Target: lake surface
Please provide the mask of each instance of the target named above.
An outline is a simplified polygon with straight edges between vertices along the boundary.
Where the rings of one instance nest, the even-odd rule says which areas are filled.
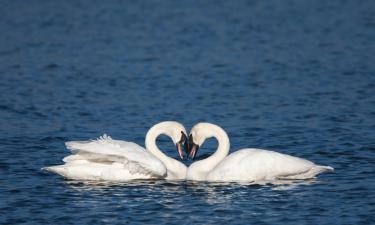
[[[375,1],[186,1],[11,1],[1,0],[0,16],[0,224],[119,224],[123,223],[176,224],[370,224],[375,222]],[[233,151],[246,147],[264,148],[308,159],[316,163],[335,167],[335,173],[322,174],[318,179],[289,185],[256,185],[232,183],[223,184],[155,181],[138,181],[123,183],[93,183],[68,181],[57,175],[41,171],[42,167],[61,164],[61,159],[70,153],[64,146],[65,141],[95,139],[106,132],[114,138],[135,142],[143,146],[146,132],[153,125],[164,120],[176,120],[185,125],[188,131],[196,122],[205,121],[221,125],[229,134]],[[171,141],[163,137],[158,141],[161,149],[177,159],[177,154]],[[214,151],[217,142],[209,141],[198,151],[203,158]]]

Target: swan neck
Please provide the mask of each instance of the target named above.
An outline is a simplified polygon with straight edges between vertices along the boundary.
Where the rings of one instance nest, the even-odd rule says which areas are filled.
[[[207,158],[205,163],[212,166],[211,170],[212,169],[218,164],[227,156],[229,152],[230,146],[229,138],[225,131],[220,128],[219,129],[215,129],[212,136],[218,140],[218,147],[214,154]]]
[[[191,167],[192,167],[188,174],[189,178],[189,179],[198,180],[205,180],[208,173],[212,170],[228,155],[230,147],[229,137],[228,136],[224,130],[217,126],[211,126],[209,129],[211,133],[212,137],[216,138],[218,141],[218,147],[214,154],[213,154],[209,157],[205,159],[192,164]]]
[[[146,136],[145,143],[146,148],[148,152],[149,152],[157,158],[164,164],[167,169],[167,174],[168,172],[166,179],[181,179],[186,177],[186,166],[178,161],[166,155],[158,148],[156,144],[156,140],[159,135],[164,134],[170,137],[171,137],[170,131],[171,131],[173,124],[167,124],[162,122],[152,127],[148,132]]]
[[[168,136],[170,135],[166,134],[166,130],[156,125],[155,126],[151,128],[148,132],[146,136],[145,143],[146,149],[152,154],[159,159],[165,164],[167,164],[169,160],[169,157],[164,154],[157,146],[156,144],[156,140],[158,136],[164,134]]]

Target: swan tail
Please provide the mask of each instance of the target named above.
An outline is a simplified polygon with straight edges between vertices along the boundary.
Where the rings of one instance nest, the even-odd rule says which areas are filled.
[[[334,168],[329,166],[322,166],[319,165],[315,166],[306,174],[312,178],[317,176],[318,174],[326,172],[330,172],[334,171]]]
[[[65,166],[63,166],[59,165],[61,166],[57,166],[45,167],[41,169],[46,171],[55,173],[65,177],[67,172]]]
[[[325,166],[315,165],[309,170],[303,173],[301,173],[293,175],[285,176],[281,178],[286,179],[301,179],[301,180],[305,179],[309,179],[314,178],[319,174],[325,172],[333,172],[334,170],[334,168],[329,166]]]
[[[333,172],[334,170],[334,168],[329,166],[317,166],[314,168],[316,168],[322,172]]]
[[[322,166],[319,165],[312,167],[307,173],[308,178],[312,177],[311,178],[315,177],[319,174],[325,172],[330,172],[334,171],[334,168],[329,166]]]

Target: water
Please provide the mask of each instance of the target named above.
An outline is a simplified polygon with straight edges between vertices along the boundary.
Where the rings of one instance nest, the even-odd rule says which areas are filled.
[[[3,1],[0,12],[0,224],[35,224],[152,223],[187,224],[194,223],[215,224],[220,223],[249,224],[375,224],[375,63],[375,5],[373,1],[154,1],[150,2],[142,1]],[[230,135],[232,151],[246,147],[264,148],[308,159],[320,164],[334,166],[335,173],[322,175],[316,180],[289,185],[212,184],[204,183],[153,181],[140,181],[124,183],[89,183],[68,181],[59,176],[41,171],[42,167],[59,164],[68,153],[64,146],[64,141],[93,139],[106,132],[116,139],[132,141],[142,145],[148,128],[163,120],[175,120],[184,124],[188,130],[197,122],[206,121],[221,125]],[[177,158],[177,154],[169,140],[163,136],[158,143],[170,155]],[[200,154],[207,155],[215,149],[216,141],[210,141],[200,149]]]

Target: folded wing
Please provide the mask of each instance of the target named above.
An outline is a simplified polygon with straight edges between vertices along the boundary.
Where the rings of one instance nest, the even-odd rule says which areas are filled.
[[[167,173],[166,168],[162,162],[154,156],[148,152],[142,147],[132,142],[114,140],[105,134],[96,140],[88,141],[76,141],[66,142],[66,147],[74,154],[64,158],[65,165],[49,167],[46,169],[57,173],[69,178],[78,179],[101,179],[105,180],[109,177],[115,180],[123,180],[165,177]]]

